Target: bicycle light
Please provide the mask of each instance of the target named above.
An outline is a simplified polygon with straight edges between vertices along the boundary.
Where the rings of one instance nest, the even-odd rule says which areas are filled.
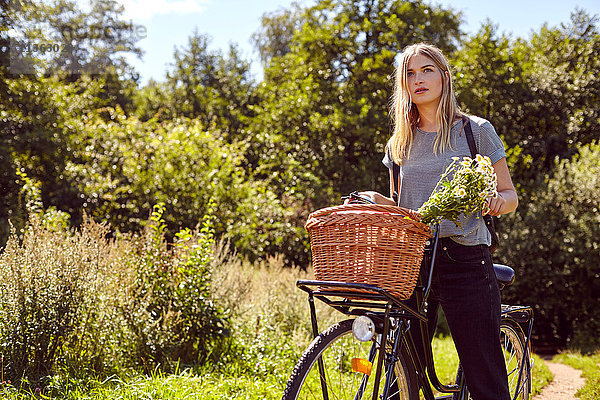
[[[354,321],[352,325],[352,331],[353,335],[358,341],[365,342],[369,341],[375,333],[375,325],[373,321],[369,317],[365,316],[358,316]]]

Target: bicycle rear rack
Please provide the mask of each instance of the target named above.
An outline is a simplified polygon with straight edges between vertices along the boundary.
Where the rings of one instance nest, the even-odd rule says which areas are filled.
[[[414,317],[424,322],[428,321],[425,315],[409,307],[385,290],[373,285],[366,284],[331,281],[298,280],[296,286],[306,292],[312,297],[313,296],[346,315],[362,315],[367,309],[377,315],[383,316],[388,303],[392,305],[392,309],[390,312],[390,317]]]

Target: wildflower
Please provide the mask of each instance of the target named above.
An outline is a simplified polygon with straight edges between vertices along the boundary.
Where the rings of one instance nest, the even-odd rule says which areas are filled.
[[[457,187],[455,190],[455,195],[462,198],[463,197],[466,195],[466,191],[465,189],[461,187]]]
[[[464,156],[460,162],[458,157],[452,157],[453,162],[445,171],[429,199],[418,211],[422,216],[422,222],[429,224],[437,223],[444,219],[450,220],[458,225],[460,215],[475,213],[479,215],[487,206],[487,197],[497,197],[497,179],[489,157],[478,155],[473,159]],[[451,179],[449,177],[452,172],[454,173]]]

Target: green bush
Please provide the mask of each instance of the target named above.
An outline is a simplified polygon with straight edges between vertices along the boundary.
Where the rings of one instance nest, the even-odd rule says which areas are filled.
[[[128,235],[109,239],[110,230],[108,224],[98,224],[85,215],[80,230],[67,230],[66,214],[53,210],[32,212],[21,236],[14,229],[0,258],[0,374],[4,380],[27,385],[50,385],[50,377],[59,374],[78,377],[102,376],[128,368],[170,370],[181,364],[198,365],[218,356],[227,344],[228,324],[226,312],[220,308],[211,293],[212,248],[214,240],[211,217],[206,216],[196,230],[185,229],[176,234],[175,244],[167,245],[163,215],[164,207],[160,204],[156,208],[142,236]]]
[[[134,284],[123,308],[125,320],[132,335],[134,357],[138,360],[144,360],[146,369],[161,365],[163,369],[174,370],[180,362],[184,365],[195,365],[204,363],[212,355],[216,357],[228,334],[226,313],[215,304],[211,295],[211,248],[213,244],[213,232],[210,217],[206,215],[199,230],[193,231],[185,229],[176,234],[176,242],[169,249],[165,238],[164,205],[160,204],[154,207],[150,224],[141,239],[138,257],[133,265],[136,275]]]
[[[87,320],[86,309],[91,306],[92,294],[102,291],[98,276],[101,265],[98,261],[99,242],[90,235],[86,226],[80,232],[72,234],[62,229],[50,229],[44,225],[39,214],[31,214],[31,219],[20,241],[16,234],[11,235],[4,251],[0,257],[0,347],[4,376],[13,381],[18,381],[22,378],[37,380],[54,371],[56,367],[66,366],[68,358],[76,358],[81,354],[68,354],[72,350],[81,349],[81,343],[86,340],[80,334]]]
[[[227,143],[219,130],[206,130],[198,120],[183,119],[161,122],[154,120],[142,122],[133,117],[126,117],[121,110],[107,108],[100,114],[109,116],[104,119],[98,114],[92,114],[77,128],[82,131],[73,145],[75,155],[65,170],[65,179],[71,181],[83,199],[84,205],[95,219],[109,221],[112,227],[123,232],[137,232],[144,225],[153,205],[159,202],[165,203],[167,236],[170,241],[181,227],[194,228],[207,212],[209,203],[214,201],[214,227],[216,236],[228,235],[238,252],[252,260],[279,253],[285,253],[290,261],[307,261],[307,237],[289,202],[276,196],[265,181],[256,181],[245,169],[243,156],[245,145],[241,143]]]
[[[517,272],[516,282],[505,290],[506,302],[530,303],[535,309],[535,335],[541,340],[561,346],[568,346],[589,350],[600,346],[597,333],[600,329],[600,310],[596,301],[600,296],[600,223],[600,145],[595,143],[579,148],[579,153],[570,160],[564,160],[558,164],[553,175],[547,178],[547,185],[520,205],[520,212],[503,222],[503,233],[502,248],[496,253],[501,260],[514,267]]]

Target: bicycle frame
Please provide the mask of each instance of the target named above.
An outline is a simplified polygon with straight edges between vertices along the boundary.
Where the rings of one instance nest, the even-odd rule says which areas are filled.
[[[427,300],[430,293],[437,252],[439,229],[436,229],[433,239],[432,253],[426,285],[417,285],[415,292],[417,307],[413,309],[387,291],[376,286],[367,284],[329,281],[301,280],[297,281],[297,287],[308,293],[312,328],[315,338],[319,335],[314,299],[316,298],[344,314],[350,316],[366,315],[372,318],[379,326],[383,339],[390,335],[390,322],[397,320],[399,325],[394,328],[395,335],[391,354],[394,358],[405,345],[413,367],[417,371],[418,383],[422,389],[426,400],[436,400],[431,386],[441,393],[457,393],[462,400],[464,382],[447,386],[440,382],[435,369],[432,349],[427,326]],[[521,383],[524,366],[530,354],[530,338],[533,325],[533,309],[528,306],[503,306],[501,318],[520,324],[528,323],[526,342],[517,383],[517,389],[514,394],[513,400],[525,389],[526,382],[525,378]],[[386,349],[382,342],[375,374],[375,386],[373,392],[373,400],[377,399],[384,357]],[[424,350],[425,360],[421,360],[409,331],[412,324],[417,322]],[[323,378],[322,361],[319,359],[319,371]],[[322,378],[322,387],[325,399],[326,395],[325,382]],[[389,388],[387,383],[383,389],[384,396]],[[452,394],[441,399],[451,399]],[[358,294],[356,290],[363,291]]]

